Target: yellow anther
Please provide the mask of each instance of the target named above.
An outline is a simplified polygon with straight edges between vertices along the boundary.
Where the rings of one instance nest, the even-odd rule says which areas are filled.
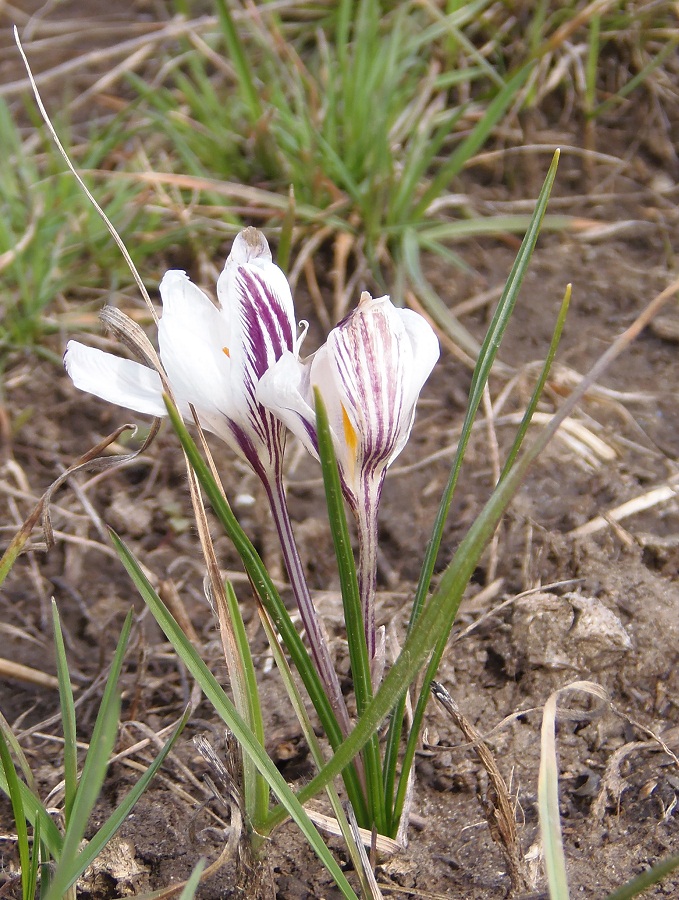
[[[358,439],[356,431],[351,421],[343,404],[341,404],[343,425],[345,440],[354,461],[356,460],[357,454]]]

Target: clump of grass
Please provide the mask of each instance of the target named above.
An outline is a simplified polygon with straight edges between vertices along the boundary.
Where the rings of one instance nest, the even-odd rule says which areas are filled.
[[[86,843],[82,843],[91,813],[100,796],[110,757],[116,740],[120,713],[119,679],[132,623],[131,612],[126,618],[111,667],[86,755],[81,767],[78,761],[78,741],[76,733],[76,711],[58,610],[53,601],[52,610],[64,742],[62,815],[63,831],[58,828],[53,818],[54,796],[48,806],[38,795],[35,778],[27,759],[5,719],[0,714],[0,789],[11,801],[17,834],[22,900],[33,900],[38,886],[43,900],[61,900],[65,897],[75,898],[75,882],[112,839],[131,811],[171,749],[189,717],[184,716],[152,764],[112,814]]]
[[[249,7],[219,0],[214,25],[202,20],[199,32],[180,34],[177,53],[153,60],[142,75],[126,74],[138,97],[111,124],[98,126],[77,153],[81,170],[91,170],[116,226],[128,236],[134,259],[153,268],[169,253],[175,265],[206,268],[226,235],[253,221],[278,229],[289,210],[288,187],[294,188],[293,220],[299,260],[291,274],[294,283],[304,269],[313,292],[320,297],[308,260],[321,245],[334,246],[331,320],[342,317],[359,284],[389,290],[398,302],[419,301],[468,356],[476,358],[479,346],[447,309],[427,279],[427,253],[437,255],[447,264],[463,266],[454,244],[476,237],[524,232],[528,216],[480,214],[460,179],[463,169],[477,165],[489,140],[499,147],[536,137],[534,120],[527,136],[517,115],[524,107],[545,110],[556,102],[582,114],[587,146],[596,146],[595,123],[624,104],[633,91],[646,90],[658,110],[670,85],[673,49],[679,38],[671,23],[671,4],[569,3],[557,6],[545,1],[517,10],[485,0],[445,5],[349,0],[334,4]],[[78,210],[71,180],[60,175],[51,152],[25,154],[6,110],[0,111],[5,156],[18,161],[0,175],[0,252],[7,297],[0,338],[5,345],[36,344],[48,325],[41,315],[68,285],[114,290],[126,275],[96,215]],[[568,216],[547,216],[543,229],[570,229]],[[176,1],[176,11],[188,17],[194,4]],[[69,221],[68,238],[58,222]]]
[[[245,15],[232,4],[218,2],[220,32],[201,38],[192,51],[169,65],[163,83],[150,86],[138,77],[132,79],[156,130],[163,130],[174,153],[173,168],[201,179],[245,180],[264,189],[249,211],[279,225],[284,214],[279,201],[292,185],[299,236],[313,246],[342,234],[359,270],[402,301],[410,285],[428,302],[434,291],[426,285],[418,257],[423,248],[451,258],[445,242],[491,231],[524,231],[529,221],[524,215],[480,222],[464,202],[434,214],[433,206],[518,100],[531,68],[530,60],[503,75],[472,49],[462,33],[490,3],[480,0],[452,10],[447,16],[417,4],[386,5],[373,0],[344,0],[311,30],[293,17],[283,21],[275,11],[262,8],[258,14]],[[452,323],[442,304],[432,304],[438,319],[451,330],[469,353],[479,348],[462,327]],[[472,53],[473,65],[457,65],[456,47]],[[203,184],[206,202],[214,202],[209,186]],[[238,206],[226,210],[237,222]]]
[[[0,268],[3,290],[0,326],[0,348],[8,349],[39,345],[42,337],[65,323],[59,320],[58,307],[65,307],[65,298],[90,292],[114,292],[127,277],[125,265],[95,209],[83,207],[81,191],[69,173],[64,172],[62,163],[49,138],[27,151],[5,103],[0,100],[0,149],[6,162],[0,173]],[[152,241],[163,213],[145,205],[146,188],[130,180],[119,181],[109,175],[100,194],[111,218],[119,229],[128,235],[134,258],[140,266],[159,247]],[[128,137],[125,122],[116,118],[105,130],[99,129],[76,151],[81,166],[87,170],[110,170],[115,167],[121,146]]]

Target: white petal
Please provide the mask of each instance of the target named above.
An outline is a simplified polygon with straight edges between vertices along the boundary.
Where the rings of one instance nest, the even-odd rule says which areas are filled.
[[[410,340],[412,349],[412,364],[406,389],[405,401],[407,405],[416,403],[423,386],[430,374],[440,355],[440,345],[435,332],[424,317],[410,309],[399,309],[395,312],[399,315]]]
[[[76,387],[107,401],[138,412],[156,416],[163,416],[167,413],[162,398],[163,391],[160,377],[157,372],[136,362],[118,357],[72,340],[68,342],[64,360],[66,369]]]
[[[160,284],[163,312],[158,328],[160,355],[169,380],[180,406],[191,402],[198,412],[211,417],[219,413],[228,416],[231,409],[230,360],[229,332],[220,312],[203,292],[189,280],[185,273],[178,271],[168,271]]]
[[[231,261],[235,266],[250,262],[257,263],[272,263],[272,255],[264,233],[253,227],[249,227],[242,230],[235,238],[227,263]]]
[[[290,351],[286,351],[274,365],[267,370],[259,381],[256,390],[256,400],[272,413],[299,438],[310,453],[318,459],[316,443],[315,412],[310,404],[313,400],[309,379],[310,371],[310,364],[300,362]]]

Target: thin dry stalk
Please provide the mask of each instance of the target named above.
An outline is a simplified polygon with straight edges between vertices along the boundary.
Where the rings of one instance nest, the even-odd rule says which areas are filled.
[[[675,480],[669,483],[642,494],[592,519],[588,522],[567,532],[567,537],[582,537],[591,535],[608,527],[613,523],[617,523],[630,516],[652,508],[677,497],[679,490],[679,483]]]
[[[58,690],[59,686],[58,679],[54,676],[48,674],[28,666],[20,664],[4,658],[0,658],[0,677],[22,681],[28,683],[44,688]],[[77,685],[72,685],[72,690],[77,690]]]
[[[481,805],[493,840],[499,847],[505,860],[510,878],[513,892],[529,891],[532,887],[523,855],[510,794],[493,755],[481,734],[465,717],[447,690],[440,683],[433,681],[431,687],[433,695],[451,717],[456,726],[473,746],[478,758],[488,775],[490,786],[485,797],[480,797]]]
[[[157,44],[167,40],[172,40],[195,31],[201,31],[216,25],[216,17],[207,16],[188,21],[176,18],[167,25],[155,28],[152,33],[146,33],[141,36],[116,43],[109,47],[96,49],[72,58],[33,76],[29,74],[28,78],[20,79],[0,86],[0,98],[23,93],[28,87],[36,91],[38,85],[59,83],[64,76],[72,72],[79,72],[121,56],[129,56],[146,46],[153,50]],[[15,31],[22,56],[24,55],[18,39],[18,32],[15,26]]]

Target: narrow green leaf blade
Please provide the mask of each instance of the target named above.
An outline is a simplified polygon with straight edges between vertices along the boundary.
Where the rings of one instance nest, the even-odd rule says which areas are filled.
[[[664,878],[679,867],[679,854],[675,854],[661,861],[622,886],[609,895],[605,900],[630,900],[642,893],[648,888],[660,883]]]
[[[206,864],[206,860],[202,857],[195,866],[180,895],[178,900],[193,900],[199,885],[201,876]]]
[[[503,336],[513,310],[538,237],[557,170],[559,156],[556,152],[541,191],[527,231],[479,353],[470,388],[469,400],[453,465],[439,506],[421,570],[408,628],[408,635],[412,632],[421,613],[428,593],[445,526],[476,415]],[[413,724],[407,744],[394,806],[392,832],[397,826],[404,800],[408,775],[414,759],[417,739],[429,697],[429,682],[434,675],[447,641],[448,631],[440,633],[415,709]],[[397,747],[403,724],[404,705],[401,699],[394,713],[388,737],[385,773],[389,797],[395,778],[397,759]],[[453,604],[459,603],[459,599],[450,598]]]
[[[106,684],[71,811],[60,859],[47,896],[47,900],[60,900],[68,888],[77,879],[77,860],[80,845],[92,810],[100,794],[111,754],[117,735],[121,702],[117,687],[132,622],[132,614],[130,610],[124,623]]]
[[[99,855],[126,819],[175,744],[189,719],[191,710],[187,708],[177,725],[161,750],[147,770],[126,795],[109,818],[100,828],[84,848],[78,856],[77,863],[73,873],[77,879],[85,870]]]
[[[531,422],[549,374],[561,337],[571,298],[571,285],[568,284],[558,315],[556,324],[540,374],[535,386],[504,466],[500,478],[501,479],[508,473],[515,461]]]
[[[19,789],[21,793],[23,807],[25,816],[35,829],[38,821],[43,841],[53,859],[58,860],[60,856],[63,840],[62,836],[38,797],[24,783],[19,780]],[[10,789],[5,774],[4,765],[0,769],[0,789],[6,796],[10,797]],[[5,735],[4,730],[0,727],[0,734]]]
[[[227,582],[225,587],[227,602],[237,644],[243,667],[248,708],[248,723],[259,743],[264,746],[264,727],[255,670],[244,624],[235,592],[231,583]],[[246,796],[246,809],[250,809],[252,827],[257,831],[266,819],[269,802],[269,785],[255,769],[254,796],[250,805]]]
[[[363,712],[372,698],[371,674],[357,577],[347,521],[344,508],[339,472],[335,455],[327,412],[319,390],[314,389],[319,455],[321,462],[328,514],[335,553],[338,565],[351,667],[359,715]],[[371,818],[367,825],[375,824],[381,834],[386,831],[384,791],[378,735],[374,734],[367,745],[364,754],[364,760]]]
[[[64,817],[67,829],[77,789],[77,764],[76,719],[74,701],[59,614],[56,602],[52,599],[52,608],[53,624],[57,671],[64,740],[64,782],[65,786],[64,807]]]
[[[497,123],[502,117],[527,79],[534,64],[529,63],[516,72],[488,104],[482,117],[468,136],[456,149],[447,162],[439,171],[422,197],[413,214],[413,219],[422,217],[431,203],[446,189],[452,178],[460,172],[466,162],[481,148]]]
[[[7,791],[12,807],[17,838],[17,844],[21,869],[22,888],[25,896],[32,866],[30,847],[22,794],[19,781],[9,748],[2,730],[0,728],[0,761],[7,786]]]
[[[569,900],[569,892],[560,820],[558,789],[558,774],[555,727],[558,692],[554,692],[545,704],[541,731],[541,750],[538,780],[538,806],[541,838],[543,843],[545,867],[551,900]]]

